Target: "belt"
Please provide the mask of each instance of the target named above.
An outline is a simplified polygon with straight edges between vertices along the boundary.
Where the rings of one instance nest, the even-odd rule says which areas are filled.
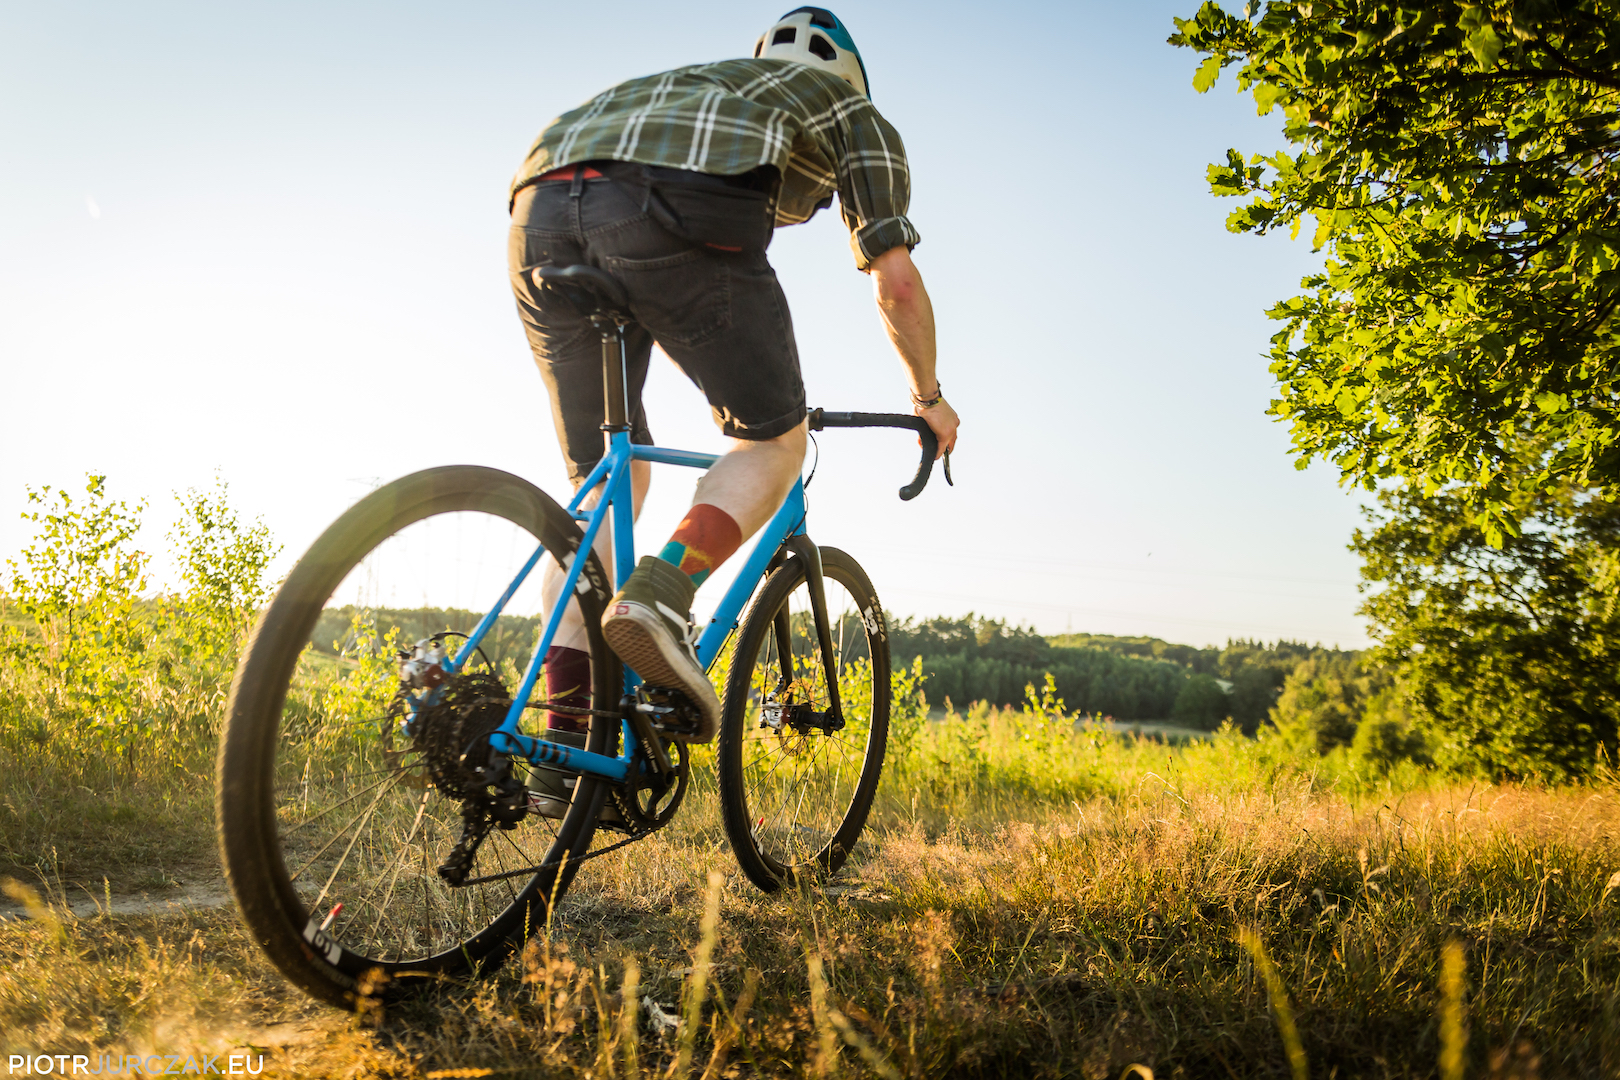
[[[534,178],[531,183],[558,181],[565,181],[575,179],[577,172],[581,179],[592,179],[601,178],[605,175],[592,166],[571,165],[548,171]]]

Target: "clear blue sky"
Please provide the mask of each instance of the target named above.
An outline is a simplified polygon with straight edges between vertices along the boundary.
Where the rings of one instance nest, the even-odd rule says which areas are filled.
[[[518,471],[555,492],[565,487],[543,395],[512,307],[504,269],[506,182],[548,119],[620,79],[742,53],[789,2],[462,3],[88,4],[68,1],[0,9],[0,365],[5,387],[5,468],[0,477],[0,559],[25,545],[24,486],[78,484],[87,469],[107,473],[115,495],[151,498],[152,549],[173,512],[168,492],[226,477],[237,505],[269,525],[291,556],[373,483],[425,466],[468,460]],[[1202,175],[1228,148],[1271,149],[1278,129],[1224,80],[1207,96],[1190,90],[1195,57],[1163,43],[1186,3],[845,3],[836,6],[866,56],[875,102],[904,135],[913,166],[919,262],[937,306],[941,378],[965,419],[953,490],[938,483],[909,505],[894,496],[915,452],[899,435],[826,433],[812,495],[812,536],[858,555],[890,610],[907,615],[986,613],[1060,631],[1150,634],[1201,645],[1241,636],[1364,644],[1348,540],[1360,502],[1325,468],[1295,471],[1283,427],[1268,419],[1267,307],[1315,263],[1305,243],[1229,235]],[[792,303],[812,406],[904,411],[905,387],[835,213],[778,234],[770,252]],[[658,440],[701,450],[721,445],[699,395],[666,363],[656,364],[648,395]],[[666,470],[644,517],[645,542],[662,539],[690,495],[692,475]]]

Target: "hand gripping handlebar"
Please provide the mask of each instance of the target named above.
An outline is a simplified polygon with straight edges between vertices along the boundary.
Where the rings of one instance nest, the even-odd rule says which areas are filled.
[[[921,493],[929,480],[938,448],[937,438],[925,420],[915,415],[855,412],[831,412],[817,408],[810,411],[808,420],[809,430],[816,431],[832,427],[858,428],[885,427],[908,429],[917,432],[921,444],[922,452],[918,470],[912,481],[899,489],[899,495],[902,500],[911,500]],[[944,460],[944,473],[947,484],[955,486],[951,477],[948,453]]]

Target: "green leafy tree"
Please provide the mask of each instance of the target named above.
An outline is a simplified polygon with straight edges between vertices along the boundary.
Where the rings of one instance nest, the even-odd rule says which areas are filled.
[[[1362,608],[1380,645],[1371,656],[1394,672],[1419,723],[1427,730],[1438,763],[1493,774],[1557,778],[1589,771],[1602,752],[1614,753],[1620,700],[1620,506],[1566,486],[1514,493],[1511,510],[1522,526],[1498,548],[1464,511],[1464,496],[1454,490],[1427,496],[1405,489],[1381,493],[1384,512],[1356,533],[1353,546],[1365,561],[1362,574],[1372,591]]]
[[[1230,699],[1230,716],[1245,734],[1253,735],[1268,718],[1288,676],[1305,659],[1325,653],[1335,656],[1353,657],[1353,653],[1325,649],[1302,642],[1279,640],[1272,644],[1242,639],[1233,639],[1220,652],[1215,674],[1233,684]]]
[[[157,599],[151,616],[154,655],[148,664],[158,697],[149,722],[163,726],[175,737],[170,743],[198,746],[212,743],[241,646],[269,593],[264,571],[279,549],[262,522],[245,523],[228,502],[228,484],[218,479],[211,491],[190,490],[175,496],[182,511],[167,540],[179,574],[178,587]]]
[[[1352,743],[1367,693],[1367,682],[1354,659],[1320,655],[1301,662],[1287,678],[1270,717],[1277,730],[1293,745],[1321,754]]]
[[[133,506],[108,496],[105,476],[89,475],[82,495],[49,487],[27,492],[35,538],[9,565],[9,605],[20,618],[9,622],[0,638],[0,749],[10,729],[35,742],[90,756],[121,752],[126,764],[141,756],[173,763],[202,761],[211,752],[231,673],[253,617],[268,594],[263,572],[276,551],[263,524],[244,525],[226,501],[226,486],[179,496],[183,513],[168,539],[179,577],[174,590],[155,597],[147,594],[149,558],[137,545],[144,502]]]
[[[1071,635],[1059,641],[1085,640],[1083,647],[1055,647],[1031,629],[969,614],[966,618],[890,619],[890,650],[897,659],[922,656],[929,700],[963,705],[977,700],[996,705],[1018,705],[1024,698],[1025,686],[1043,683],[1049,673],[1055,680],[1056,692],[1079,712],[1133,719],[1161,719],[1168,715],[1186,674],[1177,664],[1141,658],[1153,655],[1153,650],[1120,652],[1091,646],[1089,636]]]
[[[1227,220],[1232,231],[1260,233],[1314,223],[1314,246],[1327,254],[1323,270],[1304,279],[1302,293],[1270,309],[1283,328],[1272,338],[1272,368],[1281,389],[1271,411],[1290,422],[1299,465],[1319,457],[1336,463],[1346,480],[1367,485],[1398,475],[1431,492],[1454,487],[1456,508],[1474,516],[1491,544],[1515,530],[1518,489],[1565,482],[1611,496],[1620,472],[1620,188],[1620,9],[1607,0],[1504,0],[1492,3],[1319,0],[1246,4],[1238,16],[1206,2],[1193,19],[1178,19],[1170,43],[1204,53],[1193,86],[1206,92],[1228,65],[1263,115],[1280,109],[1288,149],[1268,157],[1232,152],[1208,173],[1215,194],[1248,198]]]
[[[1168,661],[1186,668],[1195,673],[1215,674],[1221,650],[1211,647],[1201,648],[1173,643],[1157,638],[1078,633],[1068,633],[1047,638],[1054,648],[1083,648],[1106,651],[1125,656]]]
[[[228,503],[228,484],[218,478],[211,492],[193,489],[175,496],[183,511],[168,539],[179,562],[180,589],[167,600],[165,616],[173,631],[169,641],[190,665],[220,670],[228,677],[240,646],[269,591],[264,572],[279,551],[263,522],[245,523]]]
[[[1392,685],[1384,688],[1368,700],[1356,728],[1351,747],[1352,755],[1381,773],[1386,773],[1400,761],[1412,761],[1422,764],[1431,764],[1427,741],[1410,711],[1400,689]]]
[[[1230,707],[1228,694],[1213,676],[1197,674],[1190,677],[1183,685],[1176,698],[1170,714],[1172,720],[1189,727],[1205,730],[1215,730],[1228,716]]]

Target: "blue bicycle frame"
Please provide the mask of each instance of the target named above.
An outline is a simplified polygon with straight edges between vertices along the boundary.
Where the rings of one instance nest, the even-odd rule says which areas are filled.
[[[566,561],[563,585],[503,723],[489,738],[493,751],[561,771],[624,783],[636,766],[637,736],[628,718],[622,719],[621,755],[612,757],[521,734],[518,728],[563,615],[598,535],[611,514],[614,542],[614,583],[621,586],[636,566],[630,467],[635,460],[707,469],[719,459],[717,455],[632,444],[629,434],[623,330],[629,318],[620,286],[602,271],[584,265],[565,268],[542,267],[535,271],[536,286],[561,287],[599,329],[602,347],[606,452],[567,505],[568,514],[586,526],[581,544]],[[704,670],[710,668],[756,587],[784,546],[806,561],[812,605],[823,661],[831,671],[833,658],[823,595],[819,556],[805,534],[806,505],[803,480],[798,480],[768,524],[694,647]],[[828,413],[818,409],[810,411],[809,427],[898,427],[917,431],[923,451],[917,474],[900,492],[901,499],[913,499],[927,483],[937,444],[927,424],[919,418],[894,414]],[[451,677],[476,650],[515,593],[546,553],[539,545],[492,608],[479,622],[455,657],[441,662],[446,675]],[[836,680],[828,683],[830,713],[841,715]],[[626,667],[624,689],[628,695],[640,684],[640,678]],[[580,510],[587,498],[600,488],[599,504],[587,513]],[[436,698],[438,691],[431,691],[413,707],[413,713]],[[946,481],[950,482],[949,456],[945,460]]]
[[[520,734],[519,724],[563,615],[594,542],[611,515],[613,525],[615,586],[626,580],[635,567],[630,462],[637,460],[707,469],[718,460],[718,455],[631,444],[627,431],[611,432],[608,452],[583,482],[566,510],[584,525],[584,538],[568,565],[561,589],[503,724],[489,737],[493,750],[531,763],[623,783],[634,763],[636,741],[628,720],[623,721],[622,753],[615,758]],[[803,534],[806,512],[803,484],[799,480],[773,516],[697,642],[696,653],[706,670],[712,664],[778,549],[792,536]],[[453,675],[465,658],[470,657],[509,601],[546,552],[539,546],[492,608],[476,626],[455,657],[442,663],[447,675]],[[586,513],[579,508],[598,487],[604,489],[596,507]],[[632,692],[641,679],[626,668],[625,691]]]

